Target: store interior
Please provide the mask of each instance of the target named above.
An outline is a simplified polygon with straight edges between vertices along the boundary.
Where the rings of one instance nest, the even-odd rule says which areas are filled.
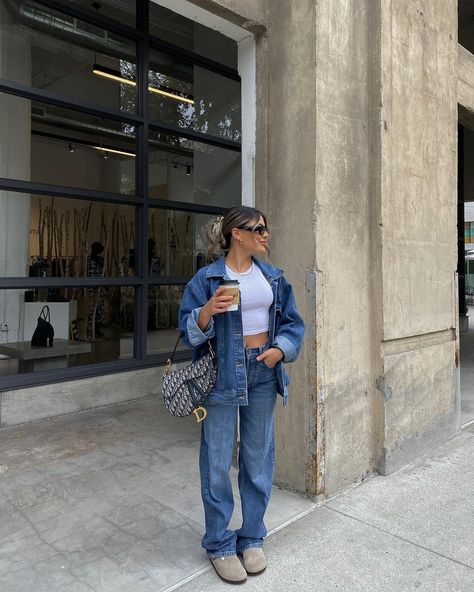
[[[139,154],[136,125],[126,117],[137,112],[137,56],[135,43],[119,34],[52,10],[32,1],[0,1],[0,25],[2,48],[9,48],[10,59],[2,62],[0,77],[88,105],[95,105],[123,113],[124,119],[100,117],[69,106],[0,92],[2,150],[10,156],[0,164],[0,177],[65,187],[65,195],[0,190],[0,277],[100,278],[113,277],[132,278],[136,273],[136,205],[125,201],[128,196],[138,197],[138,158],[146,158],[149,199],[160,200],[148,209],[148,254],[141,253],[147,260],[148,279],[157,281],[148,287],[147,355],[166,353],[175,344],[178,312],[184,284],[207,259],[203,231],[210,214],[196,212],[195,204],[224,208],[241,203],[241,153],[150,127],[146,156]],[[134,300],[137,293],[132,285],[96,287],[63,287],[0,290],[0,375],[13,374],[128,359],[134,356]],[[240,138],[240,83],[154,45],[149,52],[148,120],[237,142]],[[236,68],[236,43],[151,1],[150,6],[150,33],[165,42],[172,43],[230,68]],[[60,359],[26,360],[29,344],[46,303],[57,340],[78,342]],[[133,26],[135,3],[128,0],[100,3],[99,14]],[[94,191],[94,199],[77,198],[83,190]],[[91,9],[91,2],[75,2],[80,8]],[[179,278],[177,284],[167,283],[167,278]]]

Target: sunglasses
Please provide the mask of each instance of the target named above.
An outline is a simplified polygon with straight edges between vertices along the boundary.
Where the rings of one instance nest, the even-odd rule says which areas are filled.
[[[244,230],[250,231],[254,233],[258,233],[262,237],[265,233],[269,233],[269,231],[268,227],[264,224],[261,223],[256,226],[253,226],[239,227],[239,229]]]

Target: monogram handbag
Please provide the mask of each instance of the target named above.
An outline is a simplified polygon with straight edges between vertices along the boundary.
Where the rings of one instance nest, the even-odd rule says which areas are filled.
[[[50,311],[49,306],[45,305],[42,309],[37,320],[37,325],[31,339],[31,346],[48,347],[53,347],[54,330],[50,322]]]
[[[201,405],[215,384],[217,375],[217,363],[215,353],[209,340],[208,345],[209,352],[198,360],[181,369],[171,371],[171,366],[180,338],[178,338],[162,378],[162,390],[166,409],[174,416],[185,417],[193,413],[198,423],[204,420],[207,415],[206,409]]]

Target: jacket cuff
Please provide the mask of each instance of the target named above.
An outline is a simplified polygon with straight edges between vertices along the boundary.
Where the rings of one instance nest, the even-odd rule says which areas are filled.
[[[297,353],[296,349],[290,340],[286,337],[282,335],[278,335],[274,341],[274,345],[283,351],[284,357],[282,361],[286,363],[295,361],[297,357]]]
[[[188,317],[186,326],[188,339],[191,345],[195,347],[205,342],[209,339],[215,336],[214,320],[213,320],[212,316],[204,332],[201,330],[198,324],[199,315],[202,307],[200,307],[192,310]]]

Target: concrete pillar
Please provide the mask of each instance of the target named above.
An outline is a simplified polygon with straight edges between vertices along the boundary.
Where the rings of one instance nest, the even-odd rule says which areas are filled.
[[[30,180],[31,123],[30,102],[7,94],[0,94],[0,127],[2,131],[0,141],[0,177]],[[10,276],[17,277],[26,276],[28,272],[29,225],[30,217],[30,196],[28,195],[0,190],[0,277]],[[31,55],[29,38],[25,30],[9,22],[4,6],[0,4],[2,26],[0,30],[0,77],[27,84],[31,81]],[[15,341],[22,338],[21,331],[21,309],[23,301],[23,291],[10,290],[0,292],[0,321],[8,324],[8,332],[0,332],[0,341]]]
[[[445,440],[456,432],[458,420],[457,360],[459,349],[459,338],[457,322],[457,188],[457,6],[454,2],[421,0],[415,3],[405,0],[398,2],[380,2],[381,37],[378,88],[381,107],[379,134],[374,143],[380,152],[380,196],[379,241],[381,254],[379,279],[382,314],[379,325],[381,364],[378,380],[378,434],[374,460],[379,471],[385,474],[397,469],[431,447]]]
[[[317,426],[316,387],[315,292],[316,276],[315,257],[316,175],[316,134],[315,1],[306,0],[296,3],[271,0],[268,4],[268,19],[271,24],[267,37],[262,36],[257,39],[257,111],[256,204],[268,213],[271,229],[271,260],[284,270],[286,276],[294,287],[298,306],[306,318],[308,329],[305,345],[298,361],[288,367],[291,382],[288,408],[278,407],[276,423],[276,482],[288,488],[304,492],[316,493],[317,451],[316,430]]]
[[[372,26],[372,0],[342,0],[338,2],[316,2],[315,92],[316,146],[314,166],[316,172],[314,220],[316,241],[316,268],[318,272],[316,311],[316,381],[318,462],[320,481],[318,490],[329,496],[350,486],[372,472],[374,429],[373,406],[374,388],[373,361],[376,354],[371,326],[375,314],[372,282],[373,272],[373,203],[371,139],[371,98],[372,37],[378,30]]]

